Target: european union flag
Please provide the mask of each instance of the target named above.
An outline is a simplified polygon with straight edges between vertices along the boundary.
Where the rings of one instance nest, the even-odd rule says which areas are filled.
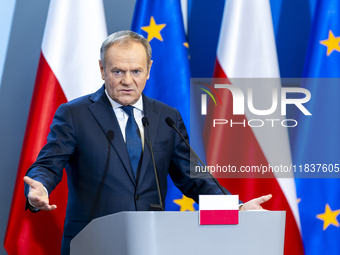
[[[312,171],[317,177],[317,171],[328,172],[328,176],[337,176],[337,178],[309,179],[296,179],[297,193],[300,199],[299,206],[303,241],[306,255],[321,254],[340,254],[340,215],[340,174],[339,170],[340,164],[340,134],[339,130],[340,124],[340,77],[340,62],[340,0],[319,0],[317,3],[315,17],[312,26],[305,64],[304,77],[313,78],[304,81],[303,87],[309,90],[311,94],[311,100],[304,106],[311,112],[312,116],[299,115],[293,158],[297,167],[302,166],[302,171]]]
[[[190,73],[188,57],[188,45],[185,34],[181,9],[180,0],[136,0],[134,16],[132,24],[132,30],[144,36],[150,42],[152,49],[152,58],[153,62],[149,79],[144,90],[145,95],[163,102],[178,109],[188,130],[190,130],[189,124],[190,124],[189,106],[190,102]],[[189,210],[194,209],[194,201],[182,196],[182,194],[174,185],[168,176],[168,192],[166,200],[166,210]]]

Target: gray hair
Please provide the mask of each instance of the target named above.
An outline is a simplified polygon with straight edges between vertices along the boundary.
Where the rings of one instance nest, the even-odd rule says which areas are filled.
[[[141,43],[145,49],[147,58],[147,67],[149,68],[150,63],[151,59],[152,51],[151,47],[148,41],[141,35],[132,31],[128,30],[124,30],[112,34],[108,36],[102,44],[100,51],[100,57],[103,67],[105,67],[106,55],[108,50],[111,46],[115,44],[119,44],[129,42],[134,42]]]

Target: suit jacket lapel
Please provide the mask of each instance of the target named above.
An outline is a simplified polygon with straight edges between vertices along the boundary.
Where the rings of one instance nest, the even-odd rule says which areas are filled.
[[[94,103],[88,106],[98,124],[101,128],[105,134],[121,160],[126,170],[129,175],[132,182],[136,185],[135,179],[131,165],[130,160],[128,153],[116,116],[108,99],[105,93],[104,86],[90,97],[90,98]]]
[[[149,124],[149,131],[152,145],[154,144],[156,137],[158,126],[160,113],[160,109],[150,102],[147,97],[143,94],[143,106],[144,116],[148,118]],[[146,128],[145,127],[144,134],[144,149],[142,161],[140,169],[140,172],[138,180],[138,184],[142,183],[143,177],[144,177],[148,166],[152,159],[151,157],[149,141]]]

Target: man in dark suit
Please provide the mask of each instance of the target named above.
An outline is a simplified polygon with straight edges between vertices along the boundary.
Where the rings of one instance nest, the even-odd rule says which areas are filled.
[[[165,119],[169,117],[174,120],[175,125],[188,141],[186,129],[178,111],[158,101],[148,98],[142,93],[149,76],[151,65],[151,49],[147,39],[131,31],[122,31],[111,35],[104,42],[101,49],[100,71],[105,84],[97,92],[74,100],[60,106],[55,115],[47,143],[41,151],[36,161],[29,169],[24,179],[27,199],[27,207],[32,211],[56,209],[56,205],[49,205],[48,196],[60,181],[65,167],[68,178],[69,194],[65,222],[62,249],[62,254],[68,254],[71,239],[81,231],[92,219],[121,211],[144,211],[149,209],[150,204],[157,204],[159,200],[148,140],[148,136],[144,136],[144,129],[141,122],[143,116],[148,117],[152,145],[160,182],[161,198],[164,204],[167,188],[167,175],[170,175],[177,187],[187,196],[193,198],[197,203],[199,194],[223,194],[217,185],[209,178],[190,178],[190,152],[177,133],[166,124]],[[243,209],[261,208],[260,204],[271,197],[261,197],[243,205]]]

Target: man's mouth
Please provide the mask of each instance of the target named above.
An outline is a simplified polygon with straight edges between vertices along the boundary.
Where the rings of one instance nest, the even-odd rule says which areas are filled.
[[[122,90],[120,91],[122,92],[127,93],[131,93],[134,91],[131,89],[124,89]]]

